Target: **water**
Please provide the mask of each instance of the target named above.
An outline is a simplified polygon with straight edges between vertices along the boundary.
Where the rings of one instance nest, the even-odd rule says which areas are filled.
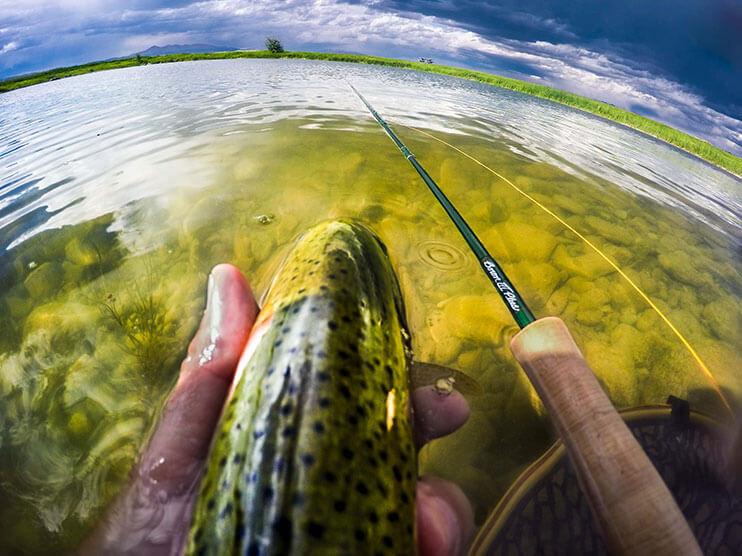
[[[70,78],[0,95],[0,466],[2,553],[43,553],[72,550],[125,479],[157,417],[203,309],[206,275],[215,263],[229,261],[241,268],[261,296],[293,240],[312,224],[330,217],[353,216],[369,224],[386,242],[403,286],[417,359],[455,367],[480,381],[485,393],[471,400],[473,415],[463,429],[422,449],[421,469],[457,481],[472,499],[480,523],[518,473],[554,440],[543,407],[510,356],[507,342],[517,329],[461,239],[424,185],[346,85],[350,80],[394,128],[467,219],[537,314],[562,316],[617,407],[664,402],[669,394],[689,399],[695,408],[722,416],[727,412],[712,382],[672,330],[623,277],[563,223],[569,224],[608,256],[657,305],[699,355],[732,405],[742,396],[738,342],[742,328],[742,197],[739,179],[641,134],[559,105],[467,81],[388,68],[289,60],[232,60],[137,67]],[[444,140],[511,181],[511,185],[447,145],[417,130]],[[561,223],[532,201],[536,200],[565,222]]]

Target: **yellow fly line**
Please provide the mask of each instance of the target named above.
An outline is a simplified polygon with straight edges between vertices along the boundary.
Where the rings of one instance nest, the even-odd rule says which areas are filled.
[[[455,146],[423,130],[402,124],[397,124],[415,131],[443,144],[469,159],[502,180],[519,193],[552,217],[572,232],[609,264],[645,301],[659,316],[667,325],[687,349],[705,374],[727,410],[734,416],[734,411],[711,372],[695,350],[681,333],[657,306],[625,272],[598,247],[566,221],[540,202],[521,189],[508,179],[479,160]]]

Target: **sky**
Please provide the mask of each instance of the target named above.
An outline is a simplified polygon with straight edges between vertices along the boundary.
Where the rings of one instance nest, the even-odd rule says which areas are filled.
[[[0,79],[31,72],[133,54],[153,46],[203,44],[234,48],[262,49],[266,36],[278,37],[287,50],[309,50],[366,54],[413,60],[426,56],[436,63],[480,70],[555,87],[619,106],[688,132],[736,155],[742,157],[742,0],[360,0],[210,0],[0,0]]]

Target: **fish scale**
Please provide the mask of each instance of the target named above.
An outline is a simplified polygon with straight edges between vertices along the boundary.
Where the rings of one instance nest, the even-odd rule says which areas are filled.
[[[408,379],[409,341],[400,289],[383,245],[368,229],[350,220],[321,223],[305,234],[289,255],[273,283],[240,362],[235,387],[222,419],[201,485],[187,548],[188,554],[414,554],[414,503],[416,464],[409,418]]]

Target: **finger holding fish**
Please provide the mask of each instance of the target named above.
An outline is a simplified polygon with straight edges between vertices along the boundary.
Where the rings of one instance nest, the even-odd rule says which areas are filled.
[[[248,286],[236,268],[220,264],[210,277],[209,300],[202,325],[191,345],[178,382],[130,485],[112,506],[98,531],[86,545],[90,554],[104,548],[108,553],[169,554],[180,552],[188,530],[190,512],[197,494],[195,487],[203,464],[209,454],[209,440],[214,433],[228,392],[239,354],[256,317],[257,307]],[[462,550],[473,527],[471,508],[459,488],[442,480],[425,477],[417,485],[417,525],[420,554],[453,554]],[[415,444],[418,448],[427,441],[452,431],[465,421],[470,410],[461,393],[436,386],[437,380],[460,379],[446,369],[431,385],[415,389],[409,397],[414,409]]]

